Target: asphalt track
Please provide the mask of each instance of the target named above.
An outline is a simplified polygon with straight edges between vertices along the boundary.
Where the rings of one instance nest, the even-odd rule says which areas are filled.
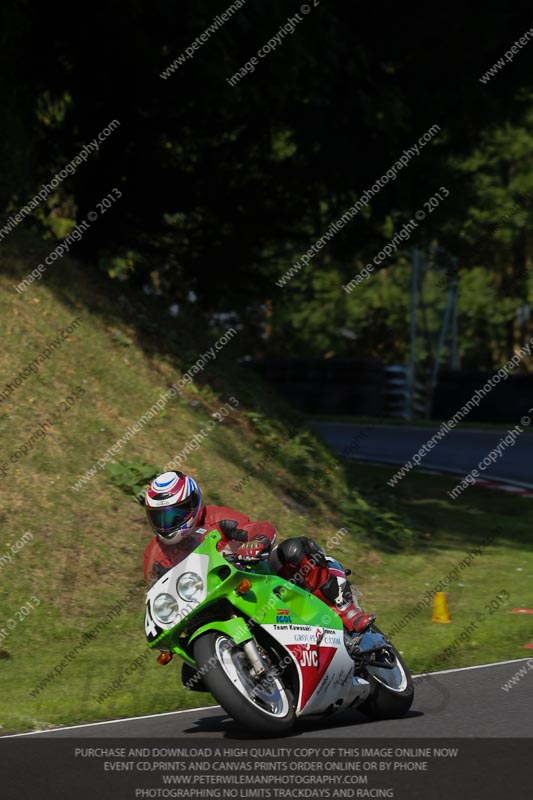
[[[438,430],[439,424],[426,427],[415,427],[400,425],[379,425],[321,421],[310,423],[310,427],[316,431],[336,454],[341,454],[354,443],[349,456],[356,460],[365,460],[400,466],[410,459]],[[453,429],[421,460],[420,467],[461,475],[466,475],[481,462],[506,434],[505,430],[493,430]],[[533,488],[533,435],[526,430],[515,441],[514,446],[506,447],[496,462],[480,472],[480,478],[507,482],[526,488]],[[397,470],[391,468],[391,477]]]
[[[355,710],[317,721],[299,721],[293,735],[285,739],[336,737],[365,740],[369,738],[524,738],[533,736],[533,658],[432,673],[415,680],[416,687],[414,703],[408,715],[401,719],[372,722]],[[170,738],[177,737],[194,740],[210,738],[242,739],[243,731],[218,705],[205,708],[111,721],[18,735],[18,737],[133,738]],[[525,673],[508,692],[500,688],[522,668]]]

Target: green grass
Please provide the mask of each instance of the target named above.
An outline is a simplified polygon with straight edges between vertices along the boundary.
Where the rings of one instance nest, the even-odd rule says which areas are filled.
[[[142,509],[101,470],[85,488],[75,493],[70,487],[225,330],[201,328],[193,307],[174,321],[150,297],[142,300],[122,284],[96,278],[82,265],[65,258],[20,296],[12,288],[49,250],[48,245],[13,236],[7,247],[0,284],[0,308],[4,322],[0,366],[3,382],[11,381],[66,324],[79,314],[82,322],[65,343],[0,406],[0,431],[8,473],[1,483],[4,499],[0,530],[0,558],[28,530],[34,538],[0,570],[0,630],[34,596],[41,603],[0,642],[0,723],[3,733],[165,711],[212,703],[208,694],[186,692],[179,683],[176,662],[160,668],[153,654],[102,703],[97,699],[146,648],[143,623],[142,554],[151,537]],[[335,554],[354,569],[354,576],[364,593],[363,602],[386,630],[482,536],[486,529],[500,521],[506,533],[464,575],[465,587],[450,587],[451,625],[435,625],[425,613],[395,638],[414,670],[425,669],[485,601],[506,587],[514,605],[530,605],[532,503],[511,496],[472,489],[452,505],[446,498],[447,479],[413,474],[406,477],[393,495],[383,487],[391,471],[367,466],[337,467],[326,447],[304,429],[241,488],[237,487],[249,467],[265,457],[287,427],[303,423],[266,384],[236,363],[248,346],[236,336],[185,392],[145,425],[116,458],[164,467],[232,394],[240,405],[182,465],[201,482],[206,502],[228,505],[275,524],[281,538],[308,533],[323,543],[343,525],[350,531]],[[509,614],[510,602],[445,666],[524,656],[523,644],[532,638],[529,619]],[[36,697],[30,692],[131,588],[140,592]],[[86,392],[34,445],[30,453],[13,464],[8,459],[77,385]],[[395,535],[403,535],[408,549],[395,548]]]
[[[512,607],[533,607],[533,500],[500,492],[471,488],[459,500],[451,501],[446,493],[454,483],[451,478],[412,473],[395,490],[399,512],[410,520],[419,537],[411,548],[399,553],[391,553],[375,547],[357,557],[357,547],[350,543],[340,555],[355,566],[354,577],[365,594],[361,601],[366,609],[378,614],[378,622],[384,631],[390,630],[438,584],[465,558],[469,550],[478,546],[498,528],[502,532],[444,588],[446,593],[452,623],[442,624],[431,621],[432,607],[423,607],[392,639],[404,654],[413,672],[435,670],[529,656],[524,644],[533,642],[533,616],[511,613]],[[378,501],[392,468],[365,465],[349,466],[349,478],[367,496]],[[451,657],[442,660],[438,657],[474,621],[477,626]],[[484,607],[502,591],[510,595],[494,609]],[[479,613],[485,614],[485,620],[477,621]]]

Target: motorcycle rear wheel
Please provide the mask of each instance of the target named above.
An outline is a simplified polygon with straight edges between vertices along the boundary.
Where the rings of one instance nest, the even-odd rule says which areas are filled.
[[[392,645],[392,650],[398,666],[392,670],[367,667],[368,678],[373,687],[372,693],[357,709],[372,719],[390,719],[402,717],[410,710],[414,697],[414,686],[409,669],[396,648]],[[381,633],[377,627],[373,626],[371,631]]]
[[[226,634],[216,631],[210,631],[199,637],[194,644],[193,653],[197,668],[206,687],[229,715],[246,728],[262,735],[278,735],[288,733],[292,728],[296,719],[292,694],[278,677],[266,677],[259,681],[251,676],[251,667],[243,648],[237,644]]]

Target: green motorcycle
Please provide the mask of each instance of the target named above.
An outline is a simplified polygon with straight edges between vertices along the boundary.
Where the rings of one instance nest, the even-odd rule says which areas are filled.
[[[186,688],[209,691],[226,711],[244,727],[265,735],[283,734],[291,730],[297,718],[325,716],[335,712],[355,707],[374,718],[402,717],[411,706],[414,690],[409,670],[394,647],[376,627],[349,640],[339,616],[316,596],[275,574],[264,557],[246,566],[233,555],[224,555],[216,548],[222,534],[198,530],[187,557],[163,574],[147,591],[145,631],[150,646],[159,651],[158,663],[167,663],[175,653],[185,661],[183,677]]]

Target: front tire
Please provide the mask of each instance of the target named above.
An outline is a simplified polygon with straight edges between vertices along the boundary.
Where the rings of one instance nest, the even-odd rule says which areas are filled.
[[[184,662],[182,666],[181,679],[183,685],[186,690],[190,691],[207,692],[208,690],[203,681],[200,673],[186,662]]]
[[[210,631],[199,637],[194,643],[193,654],[198,671],[203,675],[203,683],[228,714],[246,728],[263,735],[278,735],[288,733],[292,728],[295,721],[294,702],[292,694],[278,677],[256,679],[250,674],[251,668],[244,650],[225,634],[217,631]]]
[[[357,708],[372,719],[390,719],[402,717],[410,710],[414,697],[414,686],[409,669],[396,648],[392,645],[392,652],[398,665],[392,670],[380,668],[367,667],[367,676],[373,687],[373,693]],[[372,632],[380,632],[374,625]]]

